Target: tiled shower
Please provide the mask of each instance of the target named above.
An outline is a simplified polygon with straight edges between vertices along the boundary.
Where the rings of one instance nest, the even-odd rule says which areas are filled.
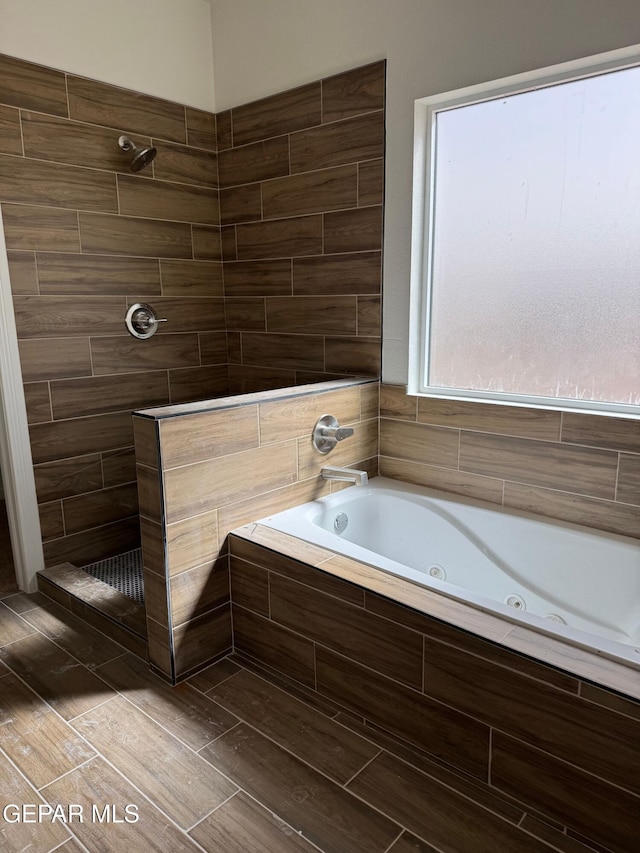
[[[215,119],[211,115],[4,57],[0,61],[0,101],[3,105],[2,204],[46,565],[69,562],[79,565],[139,546],[131,409],[139,406],[178,401],[227,391],[224,319],[219,246],[219,216],[215,166]],[[151,302],[170,319],[169,328],[148,342],[135,341],[125,330],[124,319],[129,303]],[[126,130],[139,142],[153,139],[160,153],[152,170],[135,177],[128,174],[128,160],[117,147],[118,135]]]
[[[0,194],[8,252],[46,566],[68,563],[81,566],[136,549],[140,542],[131,410],[308,382],[355,373],[379,373],[384,125],[384,65],[383,61],[218,115],[2,56],[0,60]],[[166,321],[153,338],[140,342],[127,334],[124,313],[135,302],[150,303]],[[158,157],[146,169],[132,176],[117,140],[125,132],[139,145],[155,145]]]

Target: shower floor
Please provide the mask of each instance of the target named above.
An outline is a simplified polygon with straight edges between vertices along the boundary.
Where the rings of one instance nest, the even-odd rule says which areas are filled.
[[[140,604],[144,604],[144,589],[142,551],[138,548],[128,552],[87,565],[82,566],[82,570],[119,591],[125,595],[133,599]]]

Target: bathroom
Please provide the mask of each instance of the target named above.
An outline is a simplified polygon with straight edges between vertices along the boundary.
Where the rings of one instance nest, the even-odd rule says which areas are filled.
[[[576,4],[570,27],[550,2],[543,9],[521,2],[480,14],[475,4],[410,3],[390,21],[388,3],[304,3],[304,18],[294,3],[214,3],[197,2],[157,2],[117,3],[100,12],[100,27],[74,2],[29,5],[3,4],[0,53],[69,74],[60,90],[52,79],[30,81],[34,102],[9,101],[2,114],[7,157],[24,155],[34,161],[29,198],[21,197],[16,176],[2,172],[12,195],[2,198],[11,280],[20,310],[16,314],[25,380],[46,564],[82,564],[139,547],[137,464],[148,475],[155,463],[135,453],[130,411],[333,379],[348,383],[350,375],[378,376],[380,369],[381,146],[379,136],[361,120],[355,208],[364,210],[361,226],[341,229],[350,200],[304,212],[324,215],[323,248],[312,245],[297,257],[357,254],[358,268],[318,271],[311,262],[253,261],[254,281],[246,279],[250,256],[232,238],[252,234],[251,225],[271,216],[256,207],[255,187],[278,178],[278,145],[266,152],[271,172],[214,185],[209,169],[217,153],[220,168],[233,109],[237,144],[255,144],[248,107],[251,102],[294,89],[308,92],[358,67],[377,73],[359,89],[372,99],[352,115],[336,113],[333,120],[381,117],[380,69],[386,77],[383,382],[380,414],[368,383],[335,390],[340,410],[354,411],[348,395],[358,393],[361,409],[354,421],[365,424],[353,461],[405,480],[411,471],[433,476],[429,484],[456,492],[465,482],[480,493],[500,475],[428,462],[423,469],[404,450],[414,443],[421,457],[443,453],[443,412],[401,394],[406,343],[404,310],[408,297],[413,101],[428,90],[442,91],[640,42],[640,14],[622,2],[614,15]],[[214,635],[220,655],[229,648],[230,615],[221,574],[199,558],[182,563],[168,591],[159,585],[152,593],[155,668],[169,677],[187,675],[217,652],[206,643]],[[575,415],[570,423],[574,444],[608,449],[626,472],[626,499],[597,504],[610,523],[636,536],[637,498],[633,499],[637,439]],[[543,456],[552,419],[496,426],[491,410],[473,405],[446,425],[464,433],[470,449],[478,434],[504,434],[502,452],[518,452],[518,436],[534,440]],[[134,341],[124,329],[124,314],[133,302],[151,303],[168,322],[151,340],[141,342],[131,363]],[[108,117],[110,87],[123,87],[155,101],[144,102],[145,122],[124,124]],[[130,176],[116,139],[127,131],[140,144],[157,143],[158,154],[151,167]],[[158,231],[147,235],[111,227],[117,215],[157,223]],[[324,408],[319,400],[290,438],[302,441]],[[160,533],[161,519],[150,504],[143,516],[143,535]],[[235,555],[241,571],[261,577],[265,563]],[[145,239],[173,246],[170,258],[162,250],[136,255]],[[51,197],[67,179],[74,188],[64,204]],[[313,321],[300,310],[303,298],[316,300]],[[166,182],[167,197],[152,197],[151,181]],[[83,138],[70,132],[73,121],[94,128]],[[304,134],[308,116],[298,126],[269,134]],[[112,252],[122,261],[105,275],[105,257]],[[268,509],[235,518],[234,526],[268,513]],[[39,244],[24,228],[36,216]],[[549,498],[523,477],[537,501]],[[57,96],[74,104],[69,119]],[[22,109],[22,132],[16,134],[16,109]],[[315,166],[344,170],[343,160]],[[555,485],[553,494],[562,505],[563,488]],[[297,474],[278,487],[294,488]],[[161,434],[169,421],[153,422]],[[263,603],[245,609],[260,615]],[[141,487],[141,502],[152,493]],[[175,518],[186,525],[189,513]]]

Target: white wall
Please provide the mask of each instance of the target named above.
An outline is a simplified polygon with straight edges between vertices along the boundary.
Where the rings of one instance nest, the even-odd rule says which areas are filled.
[[[408,305],[409,293],[413,127],[414,99],[640,42],[640,3],[636,0],[213,0],[213,49],[215,60],[216,110],[222,110],[380,58],[388,58],[387,153],[385,244],[383,378],[389,382],[405,383],[407,375]]]
[[[210,4],[203,0],[0,0],[0,52],[47,66],[206,110],[215,110]]]

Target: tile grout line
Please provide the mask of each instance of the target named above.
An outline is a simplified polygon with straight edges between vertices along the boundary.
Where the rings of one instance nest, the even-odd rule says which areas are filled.
[[[114,657],[95,665],[86,663],[78,658],[71,652],[63,646],[54,638],[40,629],[31,622],[27,623],[33,627],[35,631],[43,636],[73,659],[77,661],[91,672],[103,665],[126,655],[127,654],[135,654],[118,642],[86,621],[87,626],[101,635],[100,639],[105,639],[123,649],[122,651]],[[76,618],[84,621],[82,617],[52,599],[50,601]],[[88,602],[82,600],[82,603],[101,613],[98,609]],[[122,623],[116,622],[105,614],[101,614],[118,626],[122,627]],[[46,605],[43,606],[39,605],[37,609],[44,609]],[[56,618],[55,614],[51,614],[50,611],[44,611]],[[28,613],[32,611],[25,611]]]
[[[360,775],[363,771],[381,755],[384,751],[383,747],[378,747],[378,752],[374,755],[359,768],[346,782],[342,783],[342,787],[346,790],[348,790],[348,786],[353,782],[356,777]],[[339,721],[333,721],[339,725],[341,725]]]
[[[113,688],[103,679],[101,679],[110,689],[114,691],[114,695],[110,695],[105,699],[94,706],[68,719],[65,718],[65,721],[70,724],[74,723],[79,718],[87,714],[91,714],[98,710],[118,696],[120,692]]]
[[[47,639],[63,652],[83,666],[90,672],[95,673],[95,670],[104,665],[127,655],[135,653],[126,648],[120,643],[102,632],[99,628],[95,628],[87,622],[86,624],[95,631],[96,631],[103,637],[121,648],[122,652],[114,657],[99,664],[89,664],[77,657],[48,634],[47,634],[31,622],[27,623],[32,626],[36,632]],[[71,610],[66,611],[78,619],[83,619],[78,615]],[[64,607],[60,603],[58,607]],[[56,618],[55,614],[50,614]],[[87,601],[82,603],[88,604]],[[115,623],[119,625],[122,623]],[[27,611],[29,614],[31,611]],[[45,611],[48,613],[51,611]]]
[[[635,798],[640,806],[640,789],[636,791],[630,788],[626,788],[622,785],[606,777],[597,775],[596,773],[557,755],[547,750],[529,743],[520,736],[497,729],[498,732],[531,750],[538,752],[550,757],[561,764],[578,771],[584,775],[602,782],[611,787]],[[496,791],[501,789],[495,788]]]
[[[184,830],[188,835],[194,829],[229,802],[243,789],[239,788],[230,795],[222,802],[215,807],[209,812],[187,829]]]
[[[285,746],[273,737],[260,729],[258,726],[248,721],[237,713],[236,715],[241,723],[259,735],[308,768],[321,776],[326,780],[339,788],[346,790],[343,783],[341,783],[294,752],[292,748]],[[227,777],[222,771],[218,770],[218,772],[238,787],[241,787],[231,777]],[[208,759],[204,759],[216,769],[218,769]],[[231,714],[225,706],[220,706]],[[374,809],[376,808],[368,804],[370,808]],[[383,750],[375,745],[382,753]],[[353,792],[349,791],[352,796],[354,796]],[[237,725],[232,728],[237,728]],[[368,760],[367,764],[371,763]],[[229,733],[225,732],[223,735]],[[374,758],[378,757],[377,754]]]
[[[241,793],[258,805],[258,807],[266,812],[282,824],[291,829],[295,835],[301,837],[310,845],[321,853],[326,853],[323,849],[319,847],[299,830],[296,830],[289,822],[285,820],[276,812],[275,812],[243,787],[238,785],[238,790],[221,805],[223,805]],[[216,812],[220,807],[214,809],[207,817]]]
[[[373,666],[365,664],[356,658],[352,658],[342,652],[338,651],[322,642],[317,640],[313,640],[296,630],[275,620],[269,620],[279,627],[283,627],[298,637],[302,638],[311,642],[318,646],[322,649],[351,662],[379,676],[388,680],[392,683],[411,691],[419,696],[428,698],[440,705],[456,712],[468,718],[473,719],[488,727],[488,725],[481,719],[459,709],[442,700],[428,694],[424,694],[420,689],[377,670]],[[254,614],[260,616],[257,612],[244,607],[244,609]],[[360,607],[357,605],[351,605],[354,607]]]
[[[496,811],[470,796],[449,783],[444,781],[411,761],[409,757],[404,757],[393,752],[389,748],[380,747],[381,752],[400,762],[439,785],[479,807],[510,825],[515,826],[517,825]],[[461,781],[473,782],[490,787],[481,780],[474,777],[467,779],[461,777]],[[457,774],[454,765],[449,766],[445,764],[442,769],[453,775]],[[501,792],[497,789],[492,789],[489,793],[499,796]],[[518,809],[524,813],[524,807],[520,808],[520,802],[515,800]],[[361,736],[366,737],[354,729],[350,729]],[[345,724],[339,721],[341,725],[350,728]],[[370,742],[377,746],[375,740]],[[430,760],[428,756],[424,756],[426,760]],[[415,756],[420,759],[420,755]]]
[[[480,802],[447,782],[421,768],[417,763],[412,763],[409,757],[404,757],[391,751],[386,747],[381,747],[382,751],[385,752],[393,758],[407,765],[427,777],[480,807],[504,821],[511,824],[511,822],[498,812]],[[493,784],[485,782],[479,778],[471,776],[466,780],[486,787],[488,792],[500,797],[503,793],[500,789],[495,787]],[[625,792],[640,798],[640,795],[618,785],[591,772],[589,775],[606,782],[611,785]],[[514,797],[510,797],[515,805],[514,807],[523,812],[523,817],[526,813],[526,804]],[[449,765],[445,762],[442,768],[452,774],[457,775],[457,771],[454,765]],[[341,725],[358,734],[366,739],[366,736],[356,729],[351,729],[347,724],[337,720]],[[582,771],[581,768],[562,759],[558,759],[563,763]],[[513,738],[528,747],[527,742],[519,738]],[[407,741],[406,748],[411,750],[411,744]],[[423,757],[416,753],[416,759]],[[424,758],[430,760],[428,753]],[[370,741],[376,746],[379,745],[374,741]],[[548,755],[544,750],[538,750]],[[493,727],[489,730],[493,733]],[[522,816],[518,823],[523,819]],[[398,746],[402,746],[401,742]]]
[[[106,756],[72,726],[70,726],[73,732],[80,738],[85,741],[95,754],[87,761],[82,764],[86,764],[98,758],[105,762],[115,773],[144,798],[144,800],[148,803],[168,820],[182,835],[186,835],[186,832],[175,819],[171,818],[162,808],[161,806],[152,799],[150,795],[146,794],[133,780],[122,771]],[[195,840],[191,839],[195,845],[206,853]],[[68,775],[79,768],[75,767],[64,776]],[[54,783],[47,783],[41,790]],[[118,696],[123,696],[119,692]]]
[[[172,739],[176,741],[194,755],[205,761],[207,761],[203,756],[199,755],[199,751],[195,749],[187,743],[180,737],[171,731],[163,724],[120,691],[116,690],[116,695],[110,697],[106,702],[102,702],[98,707],[102,707],[109,702],[119,697],[120,697],[156,725]],[[82,716],[90,715],[93,711],[93,708],[73,718],[74,723]],[[221,708],[224,711],[228,710],[209,697],[205,697],[217,707]],[[230,729],[226,730],[228,731],[223,732],[214,739],[215,741],[219,737],[227,733]],[[90,741],[86,741],[91,745],[93,749],[97,749],[91,743]],[[237,724],[236,722],[231,728],[236,728]],[[198,749],[204,749],[204,746]]]
[[[238,718],[236,723],[226,730],[222,732],[213,738],[197,750],[198,754],[203,750],[209,747],[218,740],[225,735],[230,733],[236,729],[243,721]]]
[[[15,771],[43,802],[45,804],[51,805],[46,797],[42,795],[41,790],[36,787],[22,770],[5,751],[4,749],[0,748],[0,753],[9,764],[13,767]],[[51,853],[55,850],[60,849],[70,841],[73,840],[77,841],[83,849],[89,853],[88,849],[78,839],[71,829],[65,824],[65,827],[70,834],[70,837],[61,842],[48,852]],[[79,767],[93,760],[96,756],[93,757],[82,763]]]
[[[325,127],[351,121],[369,115],[380,114],[384,114],[385,106],[365,110],[326,122],[322,121],[296,129],[277,133],[266,136],[261,136],[254,138],[249,141],[237,144],[221,149],[223,153],[231,150],[243,149],[276,139],[280,139],[285,136],[292,136],[305,133],[312,130],[319,130]],[[355,162],[372,162],[383,159],[383,155],[378,156],[370,156]],[[231,115],[231,122],[234,107],[221,112],[229,112]],[[176,145],[185,143],[177,143],[171,140],[164,140]],[[239,107],[249,106],[249,104],[239,105]],[[298,172],[292,172],[293,176]]]
[[[41,794],[43,790],[49,786],[54,784],[70,775],[70,774],[83,767],[84,767],[92,762],[98,757],[97,751],[94,755],[84,761],[80,764],[68,770],[64,773],[42,786],[37,791]]]
[[[390,853],[395,845],[401,838],[404,834],[406,830],[402,829],[401,830],[399,834],[396,838],[394,838],[390,845],[385,849],[384,853]]]
[[[23,779],[36,795],[40,796],[44,802],[48,802],[45,797],[41,795],[40,791],[25,773],[7,753],[4,749],[0,747],[0,754],[14,769]],[[91,761],[96,756],[94,756],[86,761]],[[88,762],[83,762],[84,764]]]
[[[102,755],[102,753],[96,750],[95,749],[89,742],[90,747],[96,751],[96,755],[100,756],[101,758],[107,762],[110,766],[114,766],[114,769],[120,774],[118,775],[124,776],[118,769],[118,768],[111,764],[112,763]],[[290,753],[292,754],[294,758],[296,758],[304,764],[317,772],[320,772],[323,776],[326,774],[321,773],[321,771],[319,771],[307,762],[302,759],[294,753]],[[259,734],[265,737],[267,737],[267,739],[272,740],[271,738],[270,738],[258,729],[255,729],[255,727],[248,723],[244,720],[241,719],[243,718],[238,718],[243,722],[251,728],[257,731],[258,731]],[[156,808],[159,808],[150,798],[143,794]],[[273,742],[277,744],[276,745],[283,749],[287,752],[289,752],[289,750],[283,747],[275,741]],[[377,744],[374,743],[373,745],[381,751],[377,754],[379,754],[384,751],[384,750],[380,748]],[[230,782],[237,787],[240,787],[232,780],[234,779],[229,779]],[[457,792],[455,788],[451,788],[454,792],[460,795],[460,792]],[[441,780],[436,779],[435,781],[439,783],[440,784],[445,784],[439,781]],[[220,773],[220,772],[217,767],[216,769],[215,766],[216,765],[212,765],[217,771],[218,772]],[[94,755],[89,761],[93,760],[96,756]],[[129,777],[123,777],[128,780],[127,781],[131,782],[132,781],[127,778]],[[422,772],[424,771],[419,770],[419,768],[414,768],[418,770],[418,772]],[[169,732],[169,734],[173,737],[175,737],[175,735],[171,735],[173,734]],[[340,724],[343,728],[347,728],[349,727],[342,726],[341,722]],[[186,745],[185,746],[192,751],[191,748]],[[409,766],[413,766],[408,762],[403,762],[409,764]],[[225,774],[220,774],[226,778],[229,778],[225,776]],[[331,781],[335,781],[329,778],[331,777],[326,777]],[[367,803],[368,806],[372,808],[374,808],[369,804]],[[348,792],[352,795],[353,797],[353,793],[352,792]],[[469,799],[473,802],[474,802],[471,798],[467,798]],[[134,786],[137,790],[137,786],[134,785]],[[176,740],[181,740],[178,738],[176,738]],[[286,693],[288,691],[282,691]],[[502,816],[498,815],[496,816],[500,817]],[[392,822],[396,823],[398,822],[394,821]],[[215,703],[213,704],[219,704],[217,703],[213,702]],[[337,783],[333,782],[335,783],[333,784],[339,784]],[[504,818],[500,818],[503,820],[504,820]],[[436,778],[434,777],[429,777],[432,778]],[[451,787],[449,786],[444,786],[447,787]],[[212,688],[210,689],[214,689],[216,688]],[[119,695],[123,695],[121,694],[119,693]],[[154,720],[154,722],[158,722],[156,721]],[[378,756],[374,756],[374,758],[376,757]],[[72,772],[74,771],[70,771],[68,772]],[[490,809],[487,811],[491,811]],[[153,720],[152,716],[151,719]],[[235,725],[234,727],[231,728],[235,728]],[[223,734],[227,733],[225,732],[226,733],[221,733]],[[221,737],[222,735],[218,736]],[[428,774],[424,774],[427,775],[428,777]],[[243,790],[242,788],[239,789]],[[161,809],[158,810],[162,811]],[[406,830],[409,831],[410,833],[410,830]],[[74,731],[76,730],[74,729],[73,729]],[[400,759],[401,761],[403,760],[401,759]],[[483,808],[485,808],[484,805]],[[267,680],[269,679],[264,679]],[[281,689],[283,688],[278,688]],[[127,697],[122,697],[125,698]],[[298,697],[293,697],[296,698]],[[301,701],[303,700],[298,700]],[[91,712],[86,712],[89,713]],[[226,730],[229,731],[231,730]],[[375,759],[370,759],[373,760]],[[207,762],[210,763],[212,762]],[[73,768],[76,769],[78,768]]]
[[[526,828],[519,826],[520,831],[524,833],[527,837],[534,838],[535,840],[544,844],[549,851],[557,851],[557,853],[566,853],[566,849],[565,845],[559,846],[560,843],[542,838]],[[584,853],[596,853],[596,848],[588,847],[584,845]],[[557,830],[559,835],[563,836],[566,840],[567,836],[566,832]],[[522,819],[524,822],[524,819],[527,815],[525,814]],[[536,817],[533,814],[532,817]],[[600,848],[603,850],[606,848]],[[576,843],[581,844],[581,842]]]
[[[598,701],[582,694],[585,686],[589,686],[584,679],[579,679],[579,692],[578,694],[583,701],[595,706],[600,709],[604,708],[608,711],[621,715],[628,719],[638,721],[640,717],[624,710],[619,710],[615,708]],[[612,692],[606,688],[602,687],[600,689],[610,692]],[[634,701],[625,699],[624,701]]]
[[[383,749],[380,753],[385,752],[393,758],[411,767],[418,772],[432,779],[438,784],[446,788],[451,791],[459,797],[462,797],[493,816],[507,826],[516,830],[520,829],[519,824],[514,823],[499,813],[494,811],[483,804],[479,803],[460,791],[448,785],[440,780],[425,773],[402,759]],[[390,820],[398,825],[403,826],[398,820],[393,818],[377,806],[373,806],[366,800],[355,792],[350,791],[351,794],[366,804],[371,808],[374,808]],[[421,839],[430,845],[434,846],[432,842],[419,834],[415,829],[411,829],[405,826],[403,830]],[[520,830],[530,836],[530,833],[526,830]],[[533,836],[540,840],[537,836]],[[546,842],[542,842],[548,846]]]
[[[41,155],[37,157],[25,155],[24,159],[54,166],[63,166],[73,169],[77,169],[87,172],[92,172],[102,175],[113,175],[118,183],[117,178],[133,179],[135,187],[140,182],[150,183],[182,188],[186,190],[205,191],[208,202],[215,198],[215,193],[220,190],[210,182],[204,182],[200,179],[180,180],[173,177],[159,177],[155,175],[155,163],[151,164],[152,168],[151,176],[147,175],[139,177],[131,174],[125,167],[117,169],[57,159],[47,158]],[[174,145],[192,149],[197,147],[173,142],[165,142],[153,136],[147,136],[151,143],[160,142],[164,145]],[[196,222],[196,225],[200,224],[216,226],[218,224],[208,222],[204,223]],[[142,134],[130,134],[140,139]],[[19,155],[4,154],[3,156],[13,156],[18,157]],[[207,149],[196,149],[202,152],[207,152]],[[119,133],[119,129],[114,129],[115,134]],[[125,215],[137,215],[135,214],[121,214]]]
[[[337,724],[355,734],[366,741],[379,750],[379,753],[366,763],[367,765],[384,753],[401,762],[401,763],[410,767],[415,771],[434,781],[435,783],[444,787],[474,804],[479,807],[499,818],[508,824],[515,825],[510,821],[498,812],[492,809],[465,793],[459,790],[451,784],[443,781],[439,778],[423,769],[416,763],[412,763],[410,759],[401,756],[393,752],[389,749],[385,747],[380,747],[380,745],[368,737],[360,731],[352,728],[342,721],[334,720]],[[462,781],[468,781],[487,786],[489,788],[490,786],[480,778],[469,776],[470,777],[466,780],[462,777]],[[458,772],[455,767],[444,762],[443,765],[443,769],[454,775]],[[258,675],[273,686],[290,696],[293,695],[277,685],[274,685],[268,678]],[[498,789],[491,788],[490,793],[493,793],[499,796],[500,793]],[[519,801],[515,800],[518,809],[524,812],[524,807],[521,808]],[[244,719],[240,718],[242,722],[251,727],[255,728],[245,721]],[[407,741],[407,748],[411,749],[411,744]],[[425,759],[430,761],[429,755],[425,755]],[[304,761],[293,753],[291,753],[301,761]],[[417,759],[421,758],[420,754],[416,754]],[[364,767],[355,774],[356,777]],[[312,769],[316,769],[312,765],[308,764]],[[260,734],[265,734],[259,730],[258,730]],[[333,717],[329,717],[329,719],[334,719]],[[407,829],[407,831],[412,832],[411,830]],[[398,744],[398,746],[402,746],[402,744]],[[337,712],[342,714],[342,711]]]
[[[298,583],[301,585],[313,590],[319,594],[325,595],[346,604],[363,609],[361,605],[356,605],[351,602],[332,593],[321,590],[303,581],[296,579],[292,579],[289,575],[284,575],[272,569],[267,569],[262,565],[253,560],[249,560],[242,556],[241,559],[264,570],[269,571],[294,583]],[[366,612],[386,621],[399,626],[414,634],[422,635],[425,639],[431,636],[424,632],[408,626],[405,624],[389,617],[379,614],[375,611],[370,610],[365,607]],[[490,657],[486,657],[474,651],[467,651],[463,649],[463,653],[474,657],[500,667],[510,672],[514,672],[518,674],[523,674],[512,666],[493,661]],[[574,691],[560,687],[550,681],[546,680],[542,676],[538,677],[530,675],[525,676],[536,682],[549,686],[563,694],[568,694],[574,696],[579,695]],[[506,633],[500,640],[492,639],[479,635],[480,639],[488,643],[499,643],[508,635],[515,625],[510,625]],[[558,670],[562,671],[562,668],[545,662],[540,660],[537,660],[541,667],[546,667],[554,672]],[[435,638],[431,638],[436,642],[450,648],[459,648],[452,643]],[[332,555],[314,566],[308,566],[311,568],[318,568],[323,564],[327,562],[335,556],[341,556],[334,553]],[[348,659],[360,663],[356,659],[335,650],[328,646],[324,646],[330,650]],[[337,574],[330,572],[330,576],[346,583],[350,583],[348,580]],[[257,544],[257,546],[271,552],[274,547],[252,542],[252,544]],[[580,681],[580,677],[567,672],[568,677],[576,681]],[[438,618],[427,613],[422,613],[425,619],[436,619]],[[298,632],[294,629],[287,626],[283,626],[302,637],[306,636]],[[406,605],[399,601],[393,601],[400,607],[411,607],[411,605]],[[283,555],[295,560],[300,558],[290,556],[288,553]],[[390,676],[384,676],[394,681],[398,681]],[[366,590],[376,594],[380,594],[373,590]],[[521,627],[520,622],[514,627]],[[404,684],[404,682],[398,682],[396,683]],[[372,670],[373,667],[366,667]],[[365,663],[360,665],[367,666]],[[247,542],[252,540],[243,540]],[[274,552],[277,553],[285,553],[283,552]],[[250,610],[250,608],[244,608]]]
[[[246,672],[266,683],[276,690],[285,694],[289,697],[300,702],[327,719],[332,719],[336,714],[341,712],[341,708],[334,714],[330,714],[321,710],[313,705],[310,699],[299,697],[275,681],[268,677],[268,672],[260,667],[260,671],[256,671],[256,667],[247,666],[243,664],[240,668]],[[307,690],[312,690],[308,686],[291,678],[295,683],[291,689],[304,688]],[[259,666],[260,662],[255,660],[255,666]],[[332,700],[325,700],[330,704]],[[247,659],[252,660],[249,655]],[[316,696],[322,698],[320,694]]]
[[[84,664],[88,670],[97,674],[96,670],[105,665],[112,663],[117,660],[129,654],[131,654],[137,657],[134,653],[129,651],[125,649],[123,652],[109,659],[104,661],[99,664],[93,665]],[[112,642],[118,642],[113,640],[112,640]]]
[[[397,820],[390,817],[376,806],[372,805],[356,793],[344,787],[344,785],[334,779],[298,755],[289,748],[284,746],[276,740],[255,726],[239,716],[240,722],[262,737],[269,741],[288,755],[322,777],[326,781],[347,793],[352,797],[365,805],[374,812],[381,814],[394,824],[411,833],[411,831],[405,827]],[[208,762],[212,766],[225,778],[241,790],[248,794],[240,785],[215,766],[212,762]],[[259,804],[266,808],[265,804],[256,799]],[[305,840],[309,840],[304,834]]]
[[[55,851],[61,851],[64,853],[64,848],[69,842],[73,841],[86,853],[90,853],[89,849],[85,846],[73,832],[71,829],[67,830],[71,833],[71,837],[62,842],[49,850],[48,853],[55,853]]]
[[[370,808],[386,817],[393,823],[404,828],[407,832],[416,835],[414,831],[405,826],[396,819],[391,817],[383,811],[370,803],[356,792],[346,787],[352,780],[346,783],[340,783],[302,757],[298,755],[291,749],[285,746],[253,724],[249,722],[240,715],[236,714],[241,723],[254,731],[259,735],[273,743],[289,755],[326,779],[349,793],[349,794],[362,802]],[[402,763],[412,768],[419,773],[435,781],[435,783],[451,791],[458,796],[473,803],[480,808],[498,818],[508,826],[514,826],[513,823],[497,812],[478,802],[452,786],[429,774],[405,760],[395,755],[384,748],[373,742],[373,746],[379,750],[352,778],[357,777],[362,770],[384,753],[389,755]],[[239,787],[238,783],[222,772],[222,775],[234,784]],[[344,728],[348,728],[338,721],[334,721]],[[222,706],[224,710],[230,710]],[[476,780],[482,784],[482,780]],[[212,764],[220,773],[219,769]]]

